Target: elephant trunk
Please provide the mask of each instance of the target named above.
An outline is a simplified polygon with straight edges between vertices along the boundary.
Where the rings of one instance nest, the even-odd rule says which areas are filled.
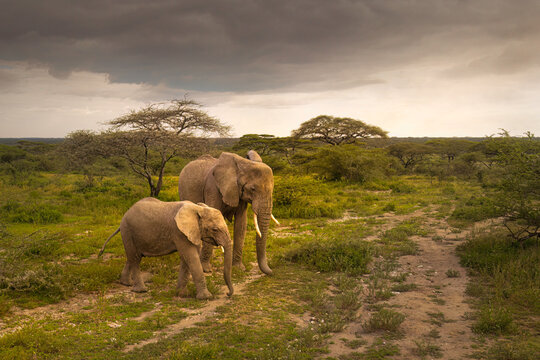
[[[257,216],[257,221],[260,232],[260,236],[257,232],[256,239],[256,246],[257,258],[260,270],[264,273],[268,275],[272,275],[272,271],[269,267],[267,262],[266,251],[266,245],[268,234],[269,224],[271,219],[272,207],[270,201],[270,206],[266,206],[262,210],[252,206],[254,212]]]
[[[229,242],[223,246],[224,254],[224,267],[223,272],[224,276],[224,280],[229,290],[227,294],[228,296],[232,296],[234,292],[234,288],[233,287],[231,278],[232,274],[232,264],[233,256],[232,243],[229,239]]]

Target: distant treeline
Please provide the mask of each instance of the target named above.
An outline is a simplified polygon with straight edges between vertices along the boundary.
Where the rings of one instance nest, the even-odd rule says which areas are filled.
[[[445,139],[456,139],[477,142],[484,140],[484,137],[391,137],[386,139],[364,139],[363,141],[369,144],[369,143],[374,142],[374,143],[383,141],[385,144],[389,144],[399,142],[408,142],[423,143],[430,140]],[[29,137],[22,138],[0,138],[0,144],[11,145],[15,145],[20,141],[27,141],[44,143],[49,144],[57,144],[63,142],[65,138],[51,138]],[[232,146],[238,142],[241,138],[211,138],[211,141],[218,146]]]
[[[23,141],[27,141],[44,143],[49,144],[56,144],[60,143],[64,141],[64,138],[44,138],[32,137],[30,138],[0,138],[0,144],[11,145],[16,145],[18,142]]]

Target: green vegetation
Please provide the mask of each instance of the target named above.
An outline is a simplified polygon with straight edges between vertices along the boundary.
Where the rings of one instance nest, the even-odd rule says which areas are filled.
[[[440,358],[444,355],[440,347],[436,345],[423,341],[415,341],[416,347],[414,350],[415,355],[419,356],[421,359],[425,359],[428,355],[431,358]]]
[[[386,359],[401,353],[396,341],[402,334],[401,324],[409,319],[390,304],[404,292],[417,291],[425,286],[406,282],[408,274],[399,269],[399,257],[418,255],[417,238],[428,236],[439,243],[463,241],[459,248],[460,259],[472,277],[467,292],[473,298],[472,329],[480,339],[489,339],[476,356],[489,359],[532,359],[539,351],[537,318],[540,314],[539,238],[534,235],[534,221],[538,207],[535,173],[538,155],[536,138],[492,138],[474,143],[450,140],[427,143],[420,147],[389,150],[392,138],[332,146],[313,141],[251,134],[243,138],[234,148],[209,148],[214,155],[224,150],[244,154],[247,149],[256,148],[275,172],[274,215],[283,223],[280,228],[273,227],[267,248],[274,276],[255,277],[235,269],[234,285],[247,281],[242,291],[213,310],[208,317],[182,330],[173,326],[213,303],[174,297],[178,271],[178,255],[143,259],[141,266],[149,274],[147,294],[132,294],[116,283],[124,263],[124,249],[119,237],[112,239],[103,258],[96,256],[104,240],[116,229],[125,210],[148,193],[148,185],[129,170],[129,161],[118,156],[88,158],[86,163],[74,164],[62,156],[62,145],[25,142],[0,148],[0,358],[62,358],[190,359],[195,358],[266,359],[284,358],[305,359],[325,356],[331,336],[351,322],[362,325],[356,339],[343,342],[352,351],[341,359]],[[449,320],[439,310],[428,313],[427,327],[436,327],[416,343],[416,356],[438,358],[441,351],[437,344]],[[177,173],[196,154],[186,154],[166,162],[159,198],[166,201],[177,200]],[[243,259],[247,269],[255,271],[254,227],[250,220]],[[216,296],[224,296],[222,274],[217,270],[207,277],[208,289]],[[435,231],[432,220],[450,217],[444,238]],[[446,282],[465,281],[464,270],[448,269]],[[473,222],[501,217],[486,229],[468,231]],[[443,310],[445,300],[436,287],[428,300]],[[213,257],[214,269],[222,269],[220,256]],[[154,342],[126,351],[131,346],[150,339]],[[505,197],[521,207],[508,207]],[[426,278],[436,278],[436,274],[425,271]],[[407,166],[405,156],[415,156]],[[502,220],[508,228],[497,225]]]
[[[405,319],[405,316],[402,314],[392,310],[384,308],[374,313],[363,325],[365,331],[369,332],[384,331],[392,333],[397,333],[401,324]]]

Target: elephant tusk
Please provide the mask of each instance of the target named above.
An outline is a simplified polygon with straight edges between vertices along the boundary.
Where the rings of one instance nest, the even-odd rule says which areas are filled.
[[[278,225],[280,225],[279,221],[272,215],[274,214],[271,214],[271,219]]]
[[[258,235],[258,236],[262,238],[262,235],[260,231],[257,219],[257,216],[254,212],[254,222],[256,231]]]
[[[220,246],[223,252],[225,252],[224,247],[222,246]]]

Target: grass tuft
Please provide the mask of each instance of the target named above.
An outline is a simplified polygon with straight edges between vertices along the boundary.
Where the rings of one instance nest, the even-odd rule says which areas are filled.
[[[477,319],[471,328],[474,332],[482,334],[509,334],[514,330],[514,326],[512,317],[509,311],[501,307],[485,306],[480,311]]]
[[[392,310],[383,308],[373,314],[363,325],[364,330],[369,333],[379,331],[384,331],[394,333],[398,332],[401,324],[405,319],[405,315]]]

